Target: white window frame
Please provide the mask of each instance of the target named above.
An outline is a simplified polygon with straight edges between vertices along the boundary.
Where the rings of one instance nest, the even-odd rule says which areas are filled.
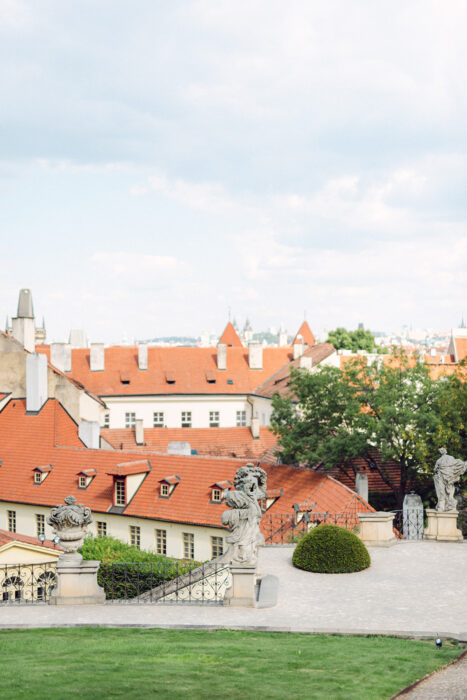
[[[140,549],[141,547],[141,530],[140,526],[134,525],[130,525],[129,527],[130,539],[130,544]]]
[[[104,521],[96,521],[96,529],[97,535],[98,537],[102,537],[107,535],[107,523]]]
[[[86,488],[87,484],[87,480],[86,476],[79,475],[79,488]]]
[[[160,486],[160,495],[163,497],[168,497],[170,494],[170,489],[169,484],[165,483],[162,483]]]
[[[181,427],[192,427],[192,411],[182,411],[181,414]]]
[[[16,511],[12,510],[7,510],[7,519],[8,531],[11,532],[16,532]]]
[[[153,427],[164,427],[164,422],[165,418],[164,413],[163,411],[157,411],[153,412]]]
[[[219,427],[220,425],[220,412],[218,411],[210,411],[209,414],[209,427]]]
[[[35,484],[39,484],[42,483],[42,473],[38,471],[35,471],[34,474],[34,482]]]
[[[211,536],[211,553],[213,559],[220,556],[224,553],[224,541],[223,537],[217,536]]]
[[[239,427],[246,427],[247,423],[246,412],[247,414],[246,410],[238,410],[240,411],[236,411],[236,426]]]
[[[182,532],[183,552],[183,558],[189,560],[194,560],[194,534],[192,533]]]
[[[41,535],[45,535],[45,516],[42,514],[35,514],[36,526],[36,534],[38,538]]]
[[[218,488],[213,488],[212,491],[212,495],[211,500],[216,503],[218,503],[222,502],[222,490]]]
[[[167,553],[167,531],[164,529],[155,529],[156,551],[157,554],[166,555]]]
[[[122,506],[126,505],[126,484],[124,479],[119,479],[115,481],[115,506]],[[122,491],[119,485],[123,485],[123,499],[122,496]]]
[[[135,427],[136,419],[136,412],[125,412],[125,428],[133,428]]]

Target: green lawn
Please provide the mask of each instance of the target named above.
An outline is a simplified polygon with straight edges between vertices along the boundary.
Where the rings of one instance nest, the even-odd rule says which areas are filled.
[[[63,700],[71,698],[189,698],[193,700],[200,698],[306,698],[332,700],[386,699],[412,682],[457,657],[462,651],[461,647],[445,643],[441,651],[437,651],[433,642],[422,642],[380,637],[352,637],[223,631],[196,631],[90,628],[14,631],[1,631],[0,697],[4,700],[23,698]]]

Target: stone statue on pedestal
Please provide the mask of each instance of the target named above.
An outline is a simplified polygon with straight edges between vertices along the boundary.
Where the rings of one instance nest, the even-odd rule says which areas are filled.
[[[257,547],[265,542],[259,527],[262,514],[258,501],[266,498],[266,484],[267,476],[264,470],[250,463],[237,470],[234,481],[235,491],[225,491],[225,503],[233,509],[222,513],[222,523],[228,527],[230,532],[226,539],[229,544],[232,562],[237,565],[255,565],[257,558]]]
[[[435,511],[442,512],[457,510],[457,502],[454,496],[455,484],[465,472],[467,468],[467,463],[448,455],[446,448],[442,447],[439,451],[441,455],[437,461],[434,468],[434,481],[438,502]]]
[[[83,545],[83,540],[87,532],[87,525],[93,522],[90,508],[77,503],[75,496],[69,496],[64,499],[66,505],[60,504],[53,508],[50,514],[47,518],[47,523],[53,527],[55,532],[60,540],[60,544],[64,551],[67,558],[72,557],[77,560],[83,558],[76,552]]]

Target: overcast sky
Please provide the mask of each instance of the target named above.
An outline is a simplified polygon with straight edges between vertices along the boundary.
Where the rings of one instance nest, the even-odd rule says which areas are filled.
[[[15,314],[19,287],[31,287],[37,316],[45,316],[49,340],[67,340],[70,327],[84,327],[91,340],[118,341],[124,336],[142,338],[223,330],[230,308],[240,322],[248,316],[255,330],[283,323],[294,333],[305,314],[313,330],[363,324],[374,330],[389,330],[411,323],[414,327],[451,328],[466,314],[467,222],[467,83],[466,0],[169,0],[0,0],[0,318]]]

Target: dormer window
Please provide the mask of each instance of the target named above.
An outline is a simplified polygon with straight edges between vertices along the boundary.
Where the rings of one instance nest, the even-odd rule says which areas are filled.
[[[228,480],[224,480],[226,481],[217,482],[211,485],[210,490],[211,499],[210,502],[218,504],[222,503],[224,496],[224,491],[232,487],[232,483]]]
[[[87,488],[97,473],[97,469],[85,469],[78,473],[78,488],[83,489]]]
[[[126,506],[126,486],[125,479],[115,479],[115,506]]]
[[[33,470],[34,474],[33,481],[34,479],[34,484],[38,485],[42,483],[48,475],[52,468],[50,465],[43,466],[37,467]]]
[[[169,498],[180,481],[180,477],[178,475],[174,475],[165,478],[160,481],[160,487],[159,496],[162,498]]]
[[[212,501],[217,503],[222,501],[222,492],[220,489],[216,488],[215,487],[212,491]]]

